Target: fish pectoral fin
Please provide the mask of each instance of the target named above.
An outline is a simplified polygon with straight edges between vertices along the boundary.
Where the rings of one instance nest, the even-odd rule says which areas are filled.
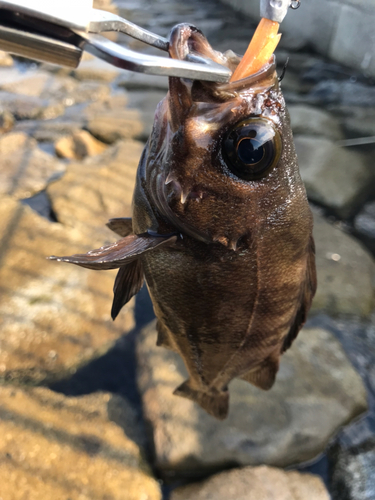
[[[122,237],[125,237],[130,235],[133,234],[132,222],[132,218],[112,218],[107,222],[106,226],[111,230],[117,234]]]
[[[312,235],[310,238],[309,245],[306,268],[306,276],[302,287],[300,304],[290,329],[284,340],[281,351],[282,353],[289,349],[298,334],[298,333],[306,321],[308,312],[317,288],[317,281],[315,261],[315,245]]]
[[[199,404],[207,413],[220,420],[224,420],[228,416],[229,400],[229,395],[228,390],[218,391],[218,390],[207,392],[197,389],[193,387],[190,379],[188,379],[175,390],[174,394],[191,400]]]
[[[114,243],[89,252],[85,254],[77,254],[65,257],[60,257],[52,256],[48,259],[71,263],[88,269],[101,270],[116,269],[137,259],[144,253],[161,247],[173,245],[177,239],[177,235],[162,235],[145,233],[141,235],[130,235]]]
[[[122,308],[133,296],[137,294],[143,285],[144,275],[142,263],[140,259],[138,259],[120,267],[115,280],[113,291],[114,291],[114,295],[111,312],[111,316],[114,321]]]
[[[160,346],[169,349],[175,352],[179,352],[178,351],[175,345],[172,340],[171,336],[167,328],[159,321],[157,321],[156,328],[158,333],[156,346]]]
[[[277,354],[267,357],[258,368],[250,371],[241,376],[240,378],[245,381],[248,382],[257,387],[264,390],[270,390],[274,384],[279,367],[279,355]]]

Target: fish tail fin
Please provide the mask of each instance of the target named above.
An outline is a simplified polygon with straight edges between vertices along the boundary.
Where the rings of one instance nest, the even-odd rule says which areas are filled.
[[[229,400],[229,394],[227,390],[220,391],[216,390],[212,390],[208,392],[194,388],[190,379],[188,379],[175,390],[174,394],[191,400],[199,404],[206,412],[220,420],[224,420],[228,416]]]

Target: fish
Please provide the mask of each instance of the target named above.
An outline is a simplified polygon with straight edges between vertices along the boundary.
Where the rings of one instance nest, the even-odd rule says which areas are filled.
[[[132,218],[114,218],[106,225],[122,238],[114,243],[84,254],[51,258],[92,269],[119,269],[114,286],[114,296],[111,314],[114,320],[121,309],[141,288],[145,278],[157,320],[157,345],[175,351],[184,360],[189,376],[173,393],[197,403],[212,416],[220,420],[225,419],[229,408],[229,384],[235,377],[268,391],[274,384],[282,353],[289,349],[306,319],[317,286],[312,216],[299,170],[288,113],[277,76],[274,57],[257,73],[239,81],[223,84],[169,77],[169,93],[158,105],[151,134],[140,159],[134,193]],[[189,24],[179,24],[172,29],[169,41],[169,53],[172,58],[185,59],[187,54],[211,59],[234,70],[241,59],[231,51],[223,53],[214,50],[200,30]]]

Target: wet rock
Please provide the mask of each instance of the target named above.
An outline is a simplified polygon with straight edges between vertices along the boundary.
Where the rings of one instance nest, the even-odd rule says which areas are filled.
[[[78,231],[44,219],[31,209],[5,196],[0,196],[0,376],[3,380],[35,383],[59,379],[73,373],[81,366],[111,348],[118,338],[134,326],[132,305],[127,306],[120,321],[113,323],[110,317],[114,272],[103,273],[98,280],[97,273],[77,267],[46,260],[49,255],[66,255],[85,252],[91,249],[90,241]]]
[[[160,486],[152,477],[148,466],[142,456],[142,450],[133,437],[138,431],[137,417],[132,407],[121,397],[103,393],[98,393],[78,398],[66,397],[43,388],[22,389],[3,385],[0,389],[2,403],[0,413],[0,432],[2,436],[0,447],[0,478],[2,498],[17,500],[40,500],[61,499],[82,500],[104,499],[123,500],[125,491],[127,500],[161,500]]]
[[[370,238],[375,239],[375,202],[371,202],[366,204],[361,211],[356,217],[354,221],[354,226],[357,231],[365,236]]]
[[[4,91],[0,91],[0,95],[1,109],[10,112],[17,120],[36,119],[47,119],[54,118],[60,115],[64,112],[64,104],[60,102],[56,102],[52,100],[48,100],[33,96],[27,96]]]
[[[38,146],[36,141],[25,134],[21,132],[11,132],[0,137],[0,152],[1,158],[0,181],[0,194],[6,194],[11,195],[17,198],[24,198],[29,197],[45,188],[52,176],[61,175],[66,167],[53,156],[41,150]]]
[[[330,464],[330,487],[333,500],[373,500],[375,496],[375,438],[371,438],[366,441],[358,445],[347,447],[338,442],[329,448],[328,453]]]
[[[14,124],[15,121],[13,116],[9,111],[5,110],[1,111],[0,112],[0,133],[4,133],[8,132],[13,128]]]
[[[172,492],[171,500],[252,500],[329,500],[330,497],[321,479],[317,476],[292,471],[286,472],[280,469],[264,466],[259,467],[247,467],[218,474],[201,483],[178,488]]]
[[[107,146],[93,137],[91,134],[86,131],[80,130],[82,131],[77,132],[70,136],[59,139],[55,145],[55,150],[57,155],[63,158],[72,159],[82,159],[88,156],[94,156],[103,152]]]
[[[78,228],[90,235],[92,245],[97,244],[102,245],[102,229],[110,217],[126,217],[131,216],[131,204],[135,181],[136,171],[143,146],[140,142],[128,140],[119,143],[108,149],[101,155],[89,158],[79,163],[74,162],[67,167],[67,171],[63,178],[49,186],[47,191],[52,203],[53,208],[59,221],[68,226]]]
[[[119,109],[117,110],[102,111],[90,110],[86,111],[85,115],[87,116],[86,128],[93,136],[110,145],[120,139],[135,138],[142,138],[148,135],[153,122],[146,119],[138,109]]]
[[[329,223],[322,217],[314,213],[314,236],[316,247],[316,260],[318,280],[318,289],[313,301],[312,311],[325,311],[328,315],[351,314],[362,316],[369,316],[374,307],[375,302],[375,263],[369,252],[355,239]]]
[[[156,346],[155,323],[151,323],[138,337],[138,384],[142,395],[144,412],[153,437],[156,465],[166,476],[200,476],[233,464],[248,465],[257,465],[261,464],[285,466],[311,459],[324,449],[329,439],[338,428],[366,409],[366,393],[361,380],[348,361],[340,344],[332,334],[322,329],[304,329],[291,348],[282,358],[281,366],[275,386],[268,392],[262,391],[243,381],[237,380],[230,383],[230,410],[228,419],[221,423],[207,414],[195,403],[173,395],[173,390],[186,379],[187,374],[180,357],[171,351]]]
[[[302,178],[305,184],[308,196],[313,201],[323,205],[335,211],[339,216],[344,217],[350,216],[370,189],[372,176],[370,171],[367,167],[365,159],[360,153],[339,147],[328,139],[308,136],[295,136],[295,144]]]
[[[301,105],[293,105],[288,107],[291,119],[291,123],[294,135],[320,136],[326,138],[326,139],[337,140],[343,139],[343,135],[338,122],[330,113],[318,109],[311,106]]]

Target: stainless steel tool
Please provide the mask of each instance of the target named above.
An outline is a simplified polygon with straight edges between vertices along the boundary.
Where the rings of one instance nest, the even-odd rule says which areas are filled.
[[[114,14],[88,7],[77,13],[75,6],[80,0],[64,0],[64,11],[53,10],[49,2],[37,0],[0,0],[0,49],[29,58],[75,68],[79,65],[83,50],[86,51],[117,67],[132,71],[155,75],[173,76],[211,81],[228,82],[232,72],[228,68],[202,57],[189,56],[189,60],[183,61],[140,53],[110,41],[99,34],[108,31],[119,31],[164,51],[168,51],[168,40],[144,29]],[[68,3],[73,3],[70,10]],[[74,13],[69,17],[68,12]]]
[[[37,60],[74,68],[79,65],[84,50],[115,66],[127,70],[154,75],[172,76],[218,82],[228,82],[232,73],[228,68],[203,57],[188,55],[186,60],[178,60],[136,52],[109,40],[99,34],[105,32],[121,32],[164,51],[168,51],[168,40],[112,13],[92,8],[92,0],[63,0],[63,2],[51,2],[44,0],[0,0],[0,49],[18,55]],[[261,16],[279,22],[283,20],[289,7],[297,8],[300,0],[260,0]]]

